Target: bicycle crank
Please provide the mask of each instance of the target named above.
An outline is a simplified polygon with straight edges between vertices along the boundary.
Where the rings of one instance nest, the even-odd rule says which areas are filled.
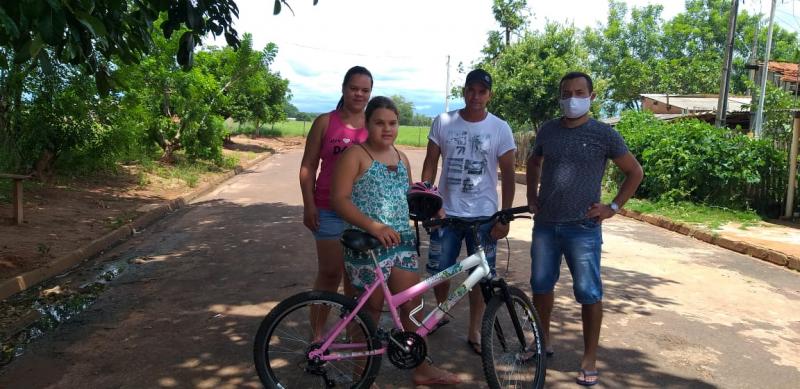
[[[425,340],[414,332],[402,331],[395,331],[389,336],[388,349],[388,358],[393,365],[400,369],[412,369],[420,365],[426,359],[427,353],[427,346]]]

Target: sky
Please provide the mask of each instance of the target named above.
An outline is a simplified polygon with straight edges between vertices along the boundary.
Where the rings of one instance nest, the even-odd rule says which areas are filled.
[[[431,116],[445,111],[445,90],[464,84],[465,73],[459,73],[457,68],[460,62],[468,72],[472,63],[479,59],[489,31],[499,29],[491,10],[492,0],[320,0],[314,7],[311,0],[288,0],[295,14],[285,7],[279,15],[272,15],[273,0],[236,0],[240,13],[234,25],[240,35],[249,31],[253,36],[255,49],[263,48],[268,42],[275,42],[280,50],[272,67],[289,81],[292,94],[291,102],[301,111],[319,113],[333,109],[341,94],[341,85],[344,74],[351,66],[362,65],[370,70],[374,78],[373,96],[398,94],[413,102],[417,112]],[[564,24],[573,23],[577,28],[594,27],[606,21],[608,9],[606,0],[570,0],[548,1],[528,1],[529,29],[540,30],[548,20]],[[776,22],[793,31],[800,31],[800,0],[779,0]],[[684,10],[684,2],[679,0],[625,0],[629,7],[659,4],[665,6],[661,16],[667,20]],[[762,9],[765,16],[769,14],[770,0],[742,0],[739,7],[751,13]],[[447,103],[450,110],[463,107],[463,101],[452,99]],[[447,88],[448,55],[450,59],[450,82]]]

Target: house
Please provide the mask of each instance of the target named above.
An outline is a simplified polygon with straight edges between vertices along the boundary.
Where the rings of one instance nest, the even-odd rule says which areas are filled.
[[[710,112],[716,112],[719,98],[718,95],[679,95],[657,94],[640,94],[642,110],[653,112],[655,114],[694,114]],[[751,104],[751,96],[729,96],[727,106],[727,113],[748,111],[745,106]]]
[[[767,80],[772,82],[773,84],[790,93],[795,94],[798,92],[799,74],[800,65],[797,63],[770,61],[768,68]]]
[[[688,118],[695,118],[713,124],[715,123],[718,100],[718,96],[710,94],[698,95],[641,94],[641,110],[652,112],[657,119],[664,121],[670,121]],[[748,107],[751,102],[751,96],[730,96],[728,100],[726,120],[726,126],[730,128],[749,128],[751,114]],[[619,122],[620,117],[614,117],[603,120],[612,126]]]

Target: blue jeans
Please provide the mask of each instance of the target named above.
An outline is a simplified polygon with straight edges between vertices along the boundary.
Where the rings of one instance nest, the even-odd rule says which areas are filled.
[[[462,241],[466,241],[467,252],[469,256],[475,253],[477,246],[472,233],[472,228],[465,228],[450,226],[439,228],[431,231],[430,238],[429,258],[426,267],[427,271],[431,274],[435,274],[455,264],[461,250],[461,245]],[[496,259],[496,240],[492,239],[490,233],[495,223],[488,223],[479,226],[478,231],[480,242],[484,250],[487,261],[490,267],[492,276],[496,275],[495,267]],[[470,220],[473,218],[461,218],[464,220]]]
[[[600,270],[600,264],[602,240],[602,230],[601,225],[593,220],[588,219],[579,222],[563,223],[542,223],[538,222],[534,223],[531,251],[531,277],[530,282],[534,294],[545,294],[552,293],[560,275],[561,257],[564,256],[573,279],[573,290],[575,298],[580,304],[593,304],[602,300],[603,292]]]
[[[326,209],[319,209],[319,229],[313,233],[316,240],[339,240],[345,228],[345,223],[334,211]]]

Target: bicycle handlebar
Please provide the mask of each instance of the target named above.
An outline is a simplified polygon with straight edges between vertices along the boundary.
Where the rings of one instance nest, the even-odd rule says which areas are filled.
[[[515,219],[517,214],[526,213],[530,213],[530,210],[528,206],[519,206],[498,211],[491,216],[470,221],[466,221],[461,219],[449,217],[441,219],[431,219],[423,222],[423,227],[427,228],[455,224],[469,225],[482,224],[492,222],[497,219],[500,219],[503,223]]]

